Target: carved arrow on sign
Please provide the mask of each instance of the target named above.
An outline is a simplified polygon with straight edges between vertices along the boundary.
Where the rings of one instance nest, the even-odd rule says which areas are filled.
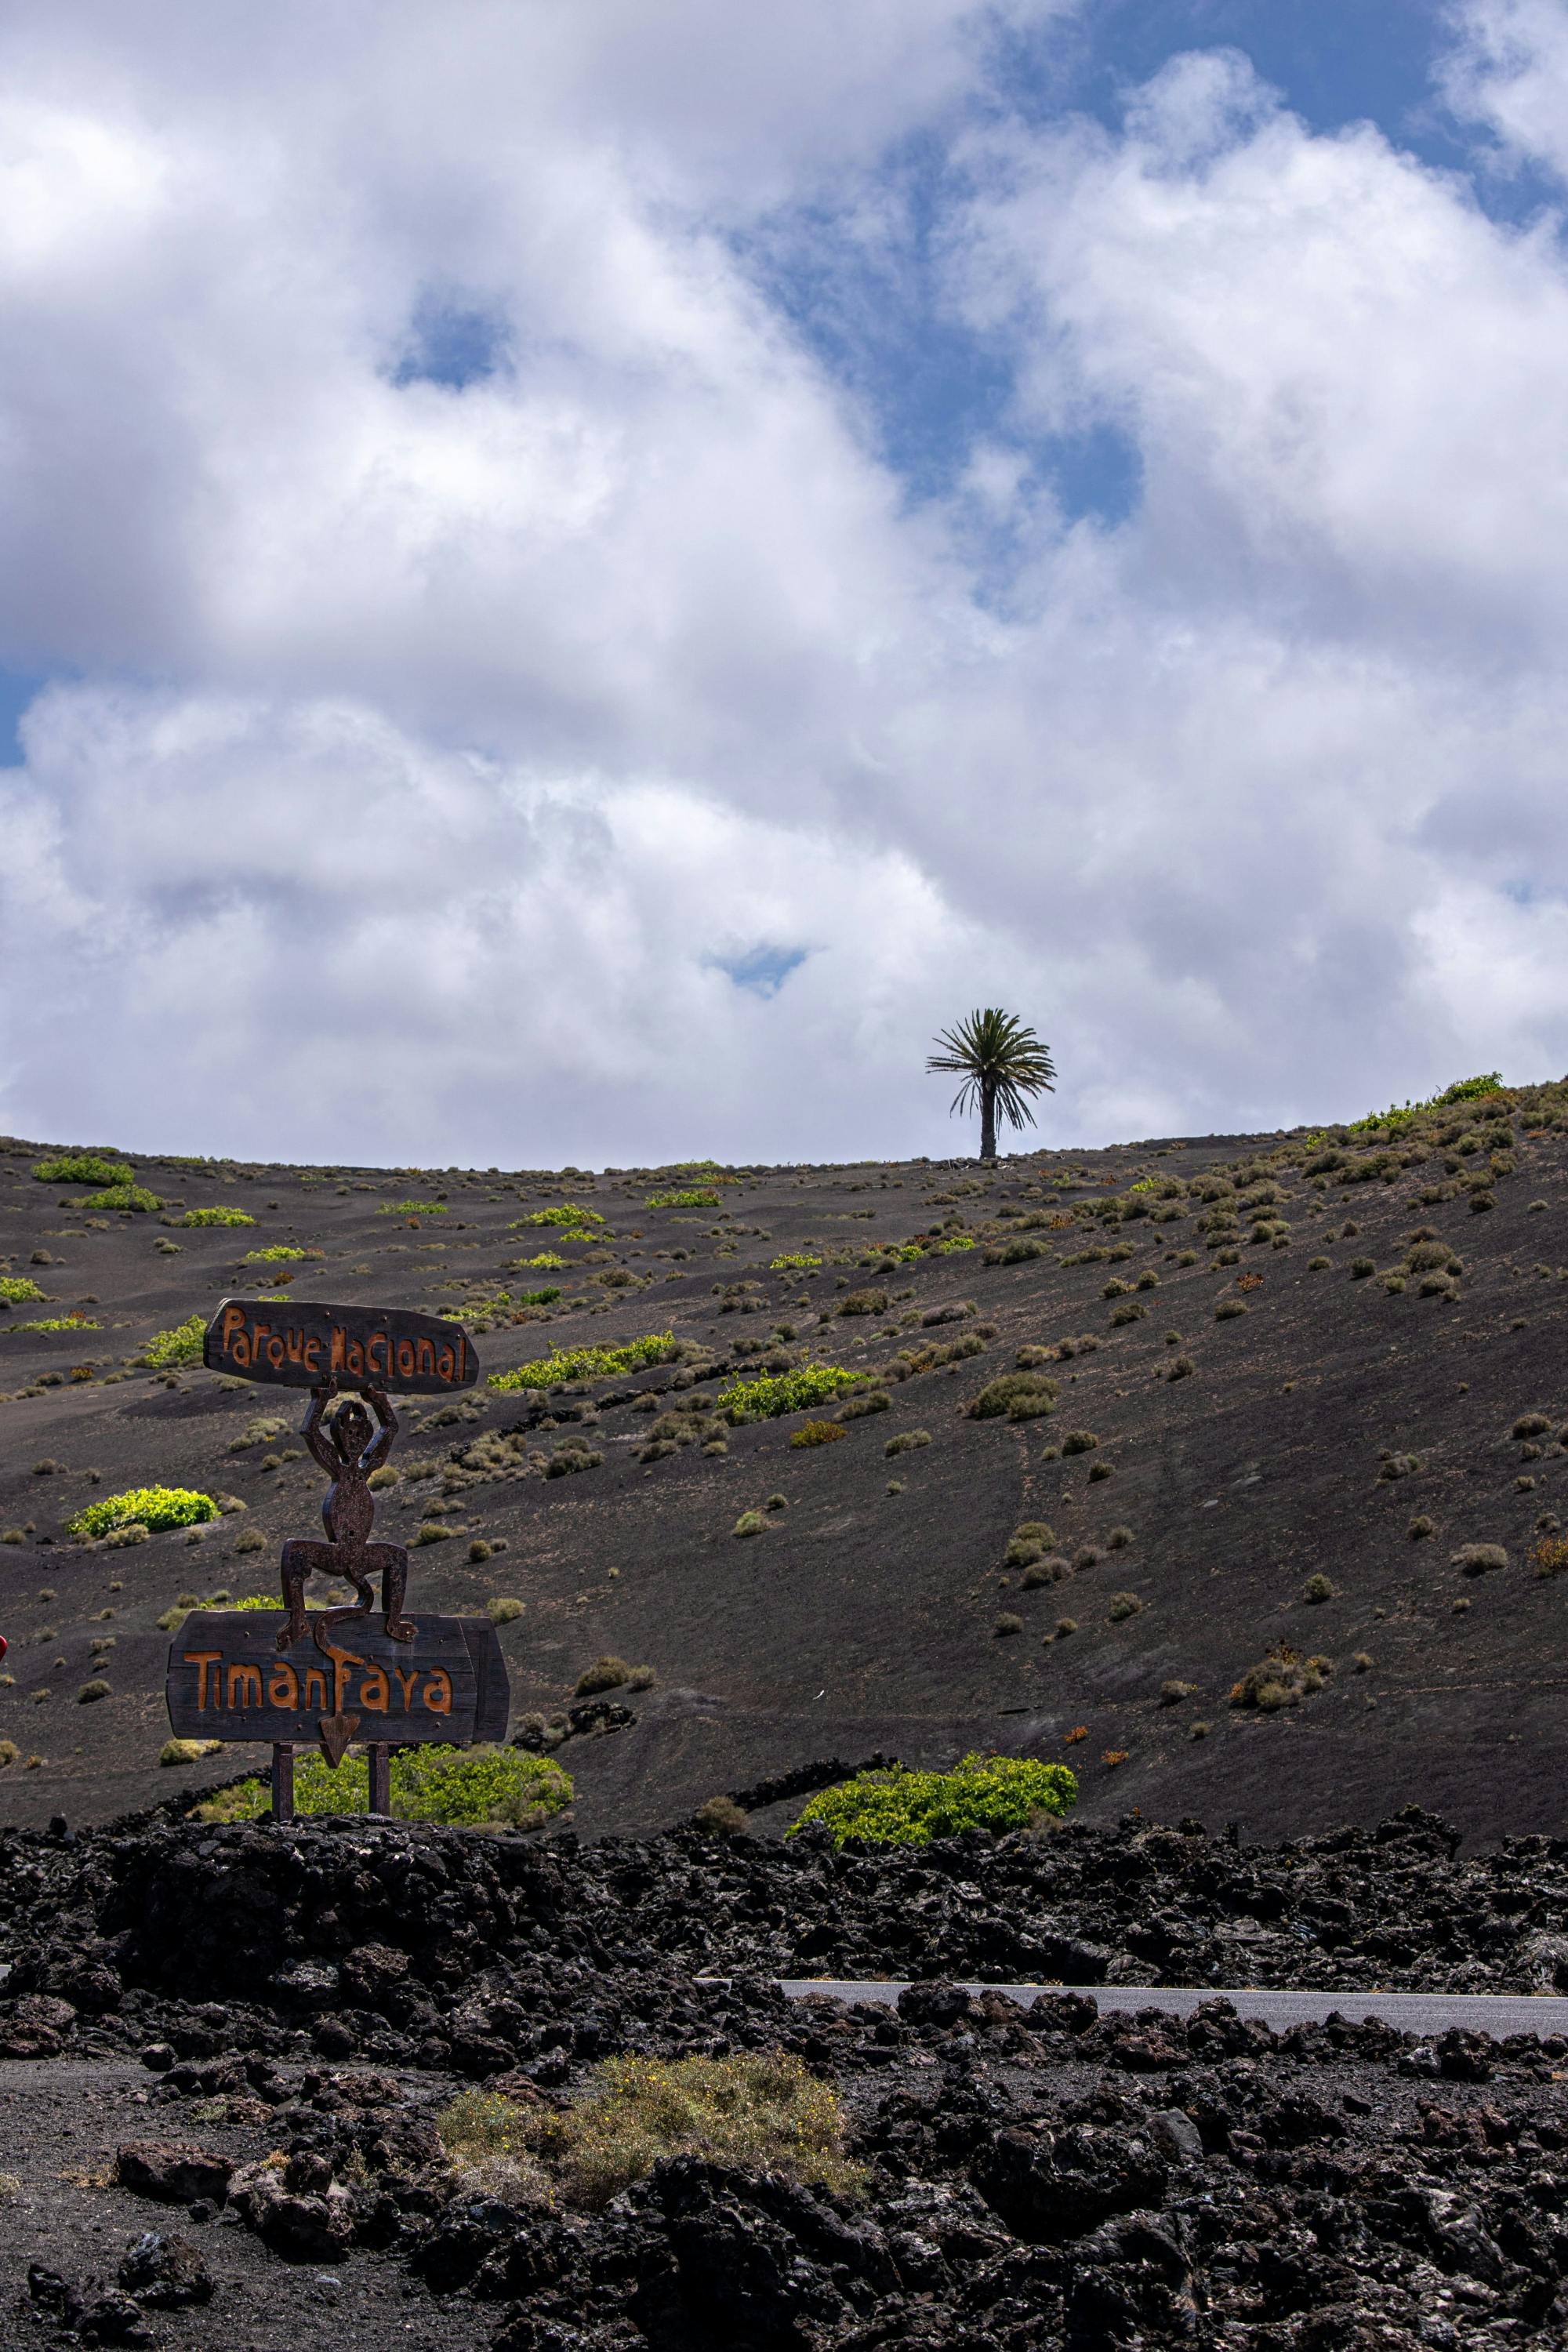
[[[320,1743],[331,1769],[336,1770],[362,1720],[359,1714],[341,1714],[319,1718]]]

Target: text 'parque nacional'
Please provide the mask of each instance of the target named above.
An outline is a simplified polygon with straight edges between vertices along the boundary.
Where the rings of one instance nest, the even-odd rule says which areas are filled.
[[[330,1384],[367,1386],[405,1393],[443,1393],[474,1385],[479,1371],[476,1353],[465,1332],[447,1321],[410,1310],[380,1310],[276,1297],[262,1301],[224,1299],[206,1328],[203,1359],[207,1368],[265,1383],[309,1388]]]

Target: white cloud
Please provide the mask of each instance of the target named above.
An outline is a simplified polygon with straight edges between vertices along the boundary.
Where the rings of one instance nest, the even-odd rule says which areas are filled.
[[[1568,348],[1568,278],[1550,232],[1511,233],[1371,129],[1313,137],[1227,51],[1175,60],[1132,104],[1124,133],[999,113],[991,10],[953,0],[748,15],[690,0],[655,21],[627,0],[553,12],[475,5],[453,20],[387,0],[249,24],[132,6],[12,10],[0,41],[13,204],[0,204],[0,663],[66,672],[26,720],[26,769],[0,776],[0,1122],[31,1133],[438,1163],[944,1150],[962,1139],[921,1064],[931,1031],[974,1002],[1006,1002],[1040,1024],[1063,1073],[1047,1133],[1154,1132],[1345,1113],[1477,1066],[1561,1067],[1562,793],[1564,475],[1555,415]],[[917,507],[877,458],[866,413],[749,277],[730,231],[784,204],[803,299],[810,234],[881,234],[890,151],[916,129],[948,149],[940,232],[947,302],[1016,365],[1016,402],[957,462],[951,501]],[[1048,482],[1052,435],[1101,422],[1131,436],[1145,488],[1125,525],[1068,524]],[[395,378],[431,300],[494,320],[499,363],[465,390]],[[808,949],[772,996],[725,974]]]
[[[1568,178],[1568,10],[1560,0],[1458,0],[1452,12],[1458,37],[1444,77],[1450,104],[1487,124],[1496,135],[1506,158],[1542,165],[1560,178]]]

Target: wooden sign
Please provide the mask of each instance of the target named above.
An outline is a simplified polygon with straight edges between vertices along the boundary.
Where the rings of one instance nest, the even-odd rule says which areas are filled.
[[[387,1310],[295,1300],[278,1293],[264,1301],[224,1299],[205,1330],[204,1354],[205,1367],[268,1384],[307,1388],[326,1386],[371,1388],[407,1394],[443,1394],[474,1385],[479,1370],[476,1350],[458,1325],[411,1310]]]
[[[289,1621],[279,1611],[193,1612],[174,1637],[169,1654],[165,1692],[171,1727],[176,1736],[315,1745],[323,1722],[356,1718],[359,1739],[398,1746],[431,1741],[463,1745],[505,1738],[510,1699],[509,1680],[496,1630],[488,1620],[420,1614],[413,1641],[389,1639],[380,1615],[337,1616],[321,1643],[303,1638],[281,1652],[277,1638]]]

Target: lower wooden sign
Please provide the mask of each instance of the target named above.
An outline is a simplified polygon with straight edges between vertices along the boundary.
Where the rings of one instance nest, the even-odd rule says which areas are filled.
[[[433,1741],[461,1745],[505,1738],[510,1690],[496,1629],[488,1620],[417,1614],[413,1641],[390,1639],[380,1614],[337,1618],[320,1646],[310,1634],[279,1650],[279,1636],[288,1624],[287,1612],[195,1611],[185,1620],[170,1644],[165,1692],[171,1728],[178,1736],[315,1745],[324,1718],[338,1724],[355,1717],[359,1740],[397,1746]]]

